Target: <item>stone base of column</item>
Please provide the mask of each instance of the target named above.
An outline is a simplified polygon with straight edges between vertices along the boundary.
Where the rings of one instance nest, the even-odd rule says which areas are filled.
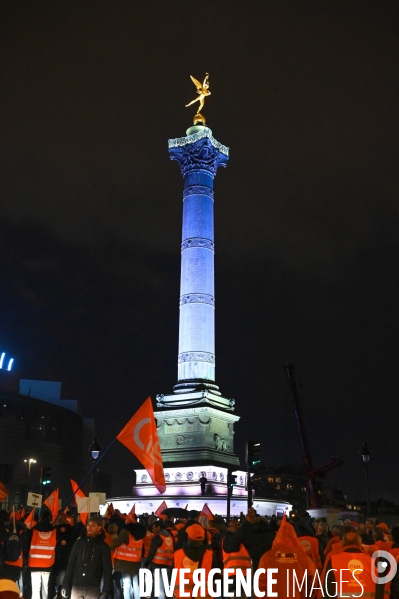
[[[174,463],[197,464],[201,462],[236,466],[240,463],[234,452],[234,425],[240,418],[232,413],[233,409],[229,404],[230,400],[220,396],[213,395],[208,391],[187,394],[191,401],[184,395],[157,396],[157,406],[158,410],[154,412],[163,462]]]

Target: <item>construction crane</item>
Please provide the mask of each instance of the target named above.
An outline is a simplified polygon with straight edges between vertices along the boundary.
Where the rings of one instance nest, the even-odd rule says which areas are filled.
[[[288,379],[290,385],[291,395],[294,405],[294,409],[299,431],[302,450],[302,455],[306,473],[308,497],[311,508],[320,508],[320,498],[317,489],[316,477],[324,478],[327,473],[344,462],[336,457],[332,457],[327,463],[322,466],[314,468],[309,448],[301,407],[299,401],[296,383],[294,373],[294,366],[288,362],[286,365]]]

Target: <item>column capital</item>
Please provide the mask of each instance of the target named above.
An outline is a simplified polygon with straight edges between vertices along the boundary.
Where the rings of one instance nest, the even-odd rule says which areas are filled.
[[[168,141],[170,158],[177,161],[179,163],[183,177],[191,172],[199,170],[205,171],[214,177],[219,166],[226,167],[229,156],[229,149],[221,144],[213,137],[210,129],[206,127],[198,127],[200,130],[185,137],[172,139]]]

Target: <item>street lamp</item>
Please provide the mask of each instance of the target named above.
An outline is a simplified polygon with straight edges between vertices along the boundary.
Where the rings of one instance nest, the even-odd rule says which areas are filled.
[[[101,451],[101,447],[98,442],[98,438],[94,438],[93,442],[90,447],[89,450],[91,453],[92,458],[94,462],[97,460]]]
[[[93,463],[95,464],[99,457],[101,451],[101,447],[98,442],[98,438],[94,438],[89,450],[91,454]],[[95,473],[99,471],[96,467],[91,473],[90,482],[90,486],[92,490],[93,491],[95,479]]]
[[[371,514],[370,505],[369,486],[368,467],[370,461],[371,453],[368,447],[367,442],[364,442],[360,454],[362,457],[363,462],[365,466],[366,479],[366,483],[367,501],[366,515],[368,518]]]
[[[32,463],[36,463],[36,460],[31,458],[29,459],[25,459],[24,462],[27,463],[28,463],[28,480],[30,479],[30,475],[31,465]]]

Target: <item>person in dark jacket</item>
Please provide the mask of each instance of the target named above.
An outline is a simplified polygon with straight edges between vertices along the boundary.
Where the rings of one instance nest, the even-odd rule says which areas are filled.
[[[51,598],[55,597],[59,598],[69,558],[76,536],[75,528],[68,523],[65,514],[60,514],[55,522],[56,534],[56,544],[55,561],[50,578],[49,589]]]
[[[228,531],[228,528],[224,520],[221,516],[215,516],[214,520],[211,520],[209,524],[210,528],[211,536],[210,547],[213,553],[215,559],[216,567],[223,570],[222,542]]]
[[[66,599],[71,595],[71,599],[100,599],[106,599],[111,590],[112,565],[109,545],[105,541],[105,534],[103,528],[103,521],[101,517],[93,516],[87,519],[86,529],[74,543],[69,559],[63,583],[62,592],[62,596]],[[103,588],[100,596],[100,585],[103,576]]]
[[[251,557],[254,571],[258,568],[259,561],[263,554],[270,550],[272,546],[275,534],[269,527],[268,522],[261,517],[256,516],[256,512],[253,508],[249,508],[246,518],[242,525],[236,532],[237,539],[244,544]]]
[[[109,524],[115,524],[118,528],[118,535],[122,529],[125,525],[125,521],[122,517],[120,511],[116,508],[113,513],[109,519]]]
[[[313,525],[313,521],[306,513],[296,521],[294,526],[299,541],[309,557],[313,560],[318,571],[322,568],[322,560],[320,554],[320,548],[319,543],[316,537],[316,533]]]
[[[15,521],[15,535],[14,532],[14,523],[12,519],[5,523],[5,533],[4,542],[0,544],[4,552],[3,559],[1,559],[0,578],[7,578],[19,583],[22,571],[23,559],[21,559],[21,555],[19,555],[16,561],[7,561],[7,551],[6,546],[10,539],[15,539],[18,545],[18,540],[22,548],[26,544],[25,531],[25,527],[22,521],[19,520]],[[2,574],[1,572],[1,568],[3,568]]]

